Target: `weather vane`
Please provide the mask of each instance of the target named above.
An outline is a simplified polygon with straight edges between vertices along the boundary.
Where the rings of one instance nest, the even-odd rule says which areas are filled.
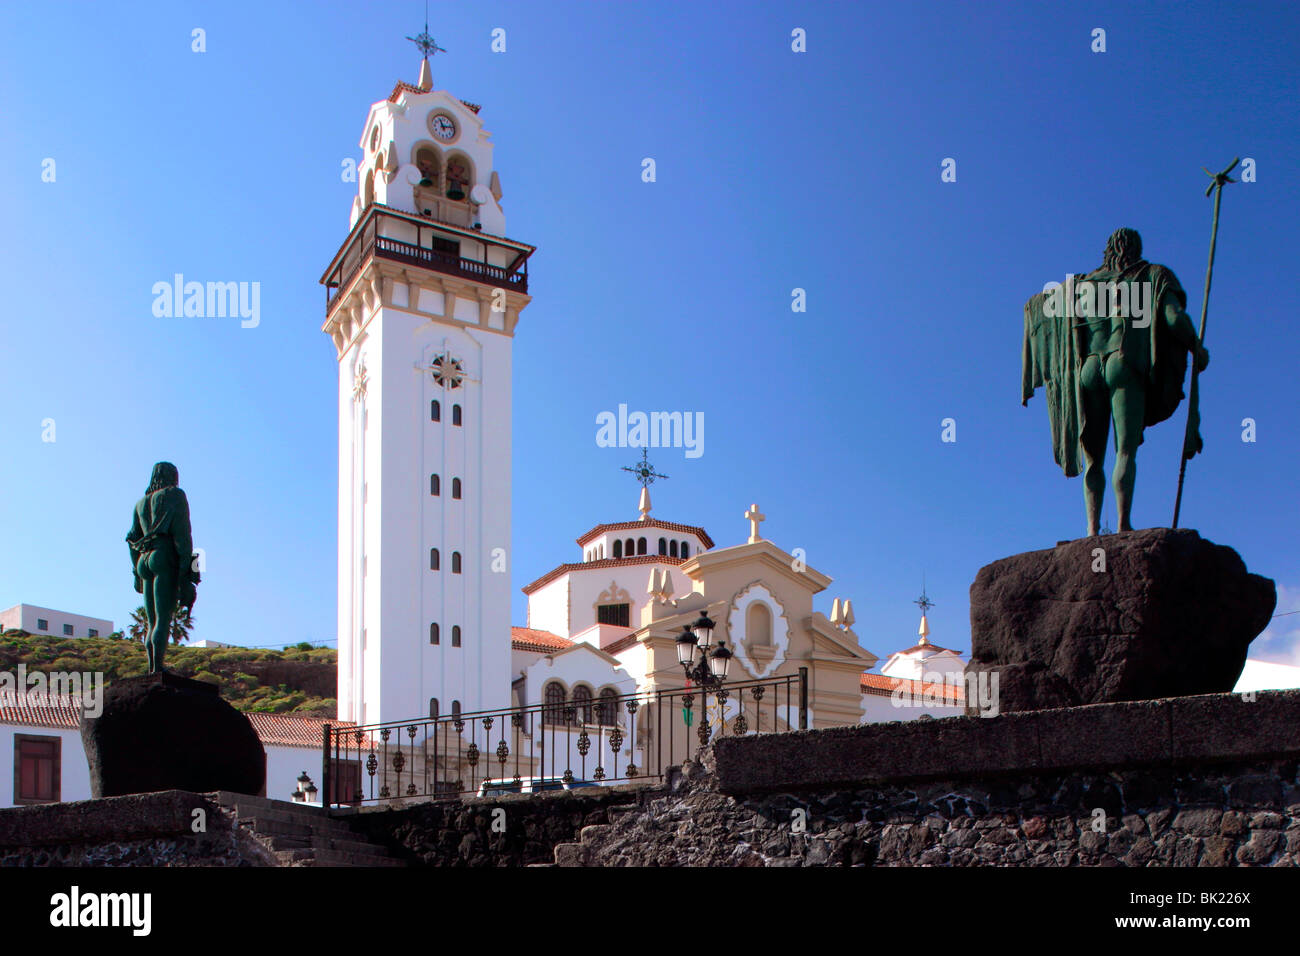
[[[928,609],[934,606],[934,602],[930,601],[926,594],[926,590],[923,577],[923,589],[922,594],[918,599],[913,602],[921,608],[923,615],[928,614]]]
[[[648,451],[643,447],[642,460],[633,466],[626,466],[620,469],[634,474],[645,488],[657,478],[668,478],[669,475],[658,473],[648,461]]]
[[[415,37],[407,37],[405,38],[414,43],[422,52],[425,58],[437,52],[447,52],[446,50],[438,46],[429,33],[428,28],[428,6],[426,1],[426,11],[424,31]]]

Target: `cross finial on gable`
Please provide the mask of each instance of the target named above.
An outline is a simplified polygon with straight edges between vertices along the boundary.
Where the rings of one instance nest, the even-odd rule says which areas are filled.
[[[759,527],[762,521],[766,520],[766,516],[760,512],[756,503],[751,505],[750,509],[745,512],[744,516],[750,523],[750,535],[747,543],[756,543],[762,540]]]

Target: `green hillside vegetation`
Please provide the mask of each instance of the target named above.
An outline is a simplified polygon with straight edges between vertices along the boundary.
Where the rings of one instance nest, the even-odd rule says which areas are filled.
[[[332,717],[336,716],[337,659],[335,650],[302,644],[283,650],[168,646],[164,666],[180,675],[218,685],[225,699],[241,711]],[[95,638],[66,639],[9,630],[0,635],[0,670],[15,673],[20,663],[30,671],[102,672],[107,685],[118,679],[142,675],[148,670],[144,645],[129,639]]]

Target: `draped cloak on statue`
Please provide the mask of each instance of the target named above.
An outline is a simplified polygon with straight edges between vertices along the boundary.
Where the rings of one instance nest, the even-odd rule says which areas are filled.
[[[1046,292],[1034,295],[1025,303],[1022,357],[1022,407],[1039,387],[1044,387],[1047,399],[1054,459],[1068,478],[1080,473],[1080,441],[1086,417],[1079,390],[1082,366],[1088,355],[1087,320],[1067,313],[1063,303],[1067,297],[1064,287],[1056,293]],[[1125,362],[1145,383],[1144,428],[1164,421],[1175,412],[1184,395],[1182,384],[1187,368],[1188,348],[1172,333],[1164,312],[1171,301],[1185,322],[1186,296],[1171,270],[1141,259],[1120,273],[1100,269],[1085,276],[1073,276],[1074,283],[1136,282],[1149,284],[1150,323],[1146,328],[1134,328],[1132,319],[1125,319],[1122,350]],[[1188,459],[1202,449],[1195,392],[1189,402],[1190,426],[1185,452]],[[1049,296],[1056,294],[1055,316],[1044,313]]]

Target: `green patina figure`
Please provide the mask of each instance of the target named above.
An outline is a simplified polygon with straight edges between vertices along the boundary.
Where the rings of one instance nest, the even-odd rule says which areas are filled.
[[[1118,512],[1118,532],[1130,531],[1137,453],[1145,428],[1170,418],[1181,402],[1189,352],[1194,354],[1198,371],[1206,368],[1209,358],[1186,311],[1186,296],[1171,269],[1142,260],[1141,238],[1135,230],[1121,228],[1108,239],[1101,267],[1086,275],[1070,275],[1064,284],[1033,296],[1025,305],[1022,359],[1022,406],[1041,385],[1046,391],[1055,460],[1067,476],[1079,475],[1082,458],[1088,535],[1098,535],[1105,486],[1104,459],[1112,418],[1114,422],[1116,457],[1112,478]],[[1185,451],[1187,458],[1201,450],[1197,409],[1191,406]]]
[[[134,507],[132,526],[126,538],[130,550],[135,581],[135,590],[143,595],[148,627],[146,638],[149,674],[161,672],[172,620],[178,608],[193,608],[199,576],[194,563],[189,507],[185,493],[178,486],[178,469],[168,461],[155,464],[147,491]]]

